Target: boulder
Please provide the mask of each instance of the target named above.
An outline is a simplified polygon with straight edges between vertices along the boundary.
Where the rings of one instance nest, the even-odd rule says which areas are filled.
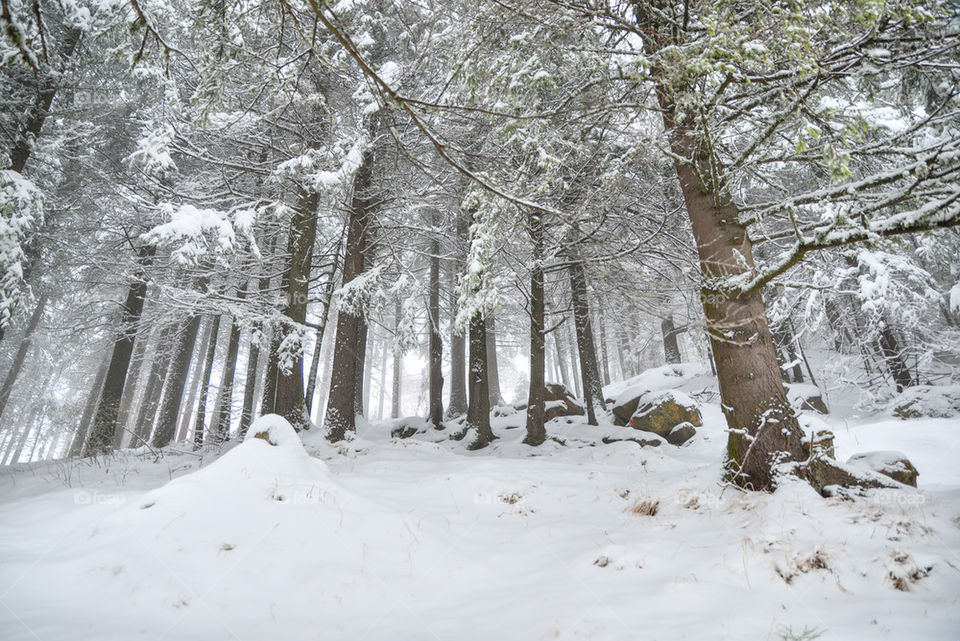
[[[893,415],[905,420],[912,418],[926,417],[937,418],[949,418],[960,414],[960,385],[947,385],[941,386],[919,385],[905,390],[890,403],[890,410]]]
[[[817,430],[809,437],[805,437],[802,443],[807,458],[811,457],[811,453],[822,453],[831,458],[836,458],[834,439],[834,434],[828,430]]]
[[[696,430],[692,424],[688,422],[684,422],[675,426],[665,437],[668,443],[676,446],[680,446],[691,438],[696,434]]]
[[[650,391],[645,391],[640,394],[631,398],[621,400],[619,404],[612,400],[607,403],[613,405],[612,410],[614,417],[614,424],[618,426],[624,426],[628,425],[638,406],[640,400],[644,394],[648,394]]]
[[[637,408],[630,420],[630,426],[636,429],[653,433],[664,438],[668,437],[674,429],[684,423],[688,423],[692,427],[702,426],[702,419],[697,402],[685,394],[675,390],[648,392],[638,397]]]
[[[545,387],[545,423],[556,418],[566,416],[581,416],[585,414],[585,409],[577,403],[572,393],[561,384],[555,383],[547,383]]]
[[[796,383],[786,385],[788,399],[792,407],[799,410],[812,411],[822,414],[829,414],[828,408],[823,400],[822,393],[815,385],[809,384]]]
[[[892,451],[875,451],[866,453],[854,454],[847,462],[848,464],[861,466],[883,475],[900,483],[917,488],[918,471],[903,453]]]

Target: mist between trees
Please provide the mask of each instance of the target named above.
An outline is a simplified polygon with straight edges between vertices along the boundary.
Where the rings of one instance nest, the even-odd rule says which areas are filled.
[[[358,419],[419,415],[484,449],[494,439],[489,414],[507,402],[526,407],[526,444],[536,448],[547,438],[548,382],[563,383],[594,425],[609,409],[603,386],[680,359],[708,363],[717,378],[728,431],[727,480],[748,489],[769,489],[784,466],[817,485],[824,470],[813,470],[784,383],[854,384],[868,403],[883,403],[909,387],[955,381],[960,339],[958,20],[955,2],[500,2],[142,1],[35,3],[3,2],[0,212],[0,348],[6,378],[0,391],[3,463],[108,453],[117,448],[216,443],[243,436],[253,417],[273,411],[334,441],[350,437]]]

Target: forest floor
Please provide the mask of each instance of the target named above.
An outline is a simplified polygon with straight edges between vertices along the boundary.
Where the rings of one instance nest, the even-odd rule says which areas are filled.
[[[822,498],[801,482],[787,484],[772,494],[745,493],[720,485],[725,425],[717,403],[703,403],[704,425],[686,446],[642,447],[629,441],[603,445],[602,436],[635,437],[635,430],[559,419],[547,427],[554,439],[536,450],[521,444],[523,413],[495,419],[496,443],[481,452],[467,452],[465,441],[449,440],[450,430],[390,439],[391,422],[362,425],[353,441],[332,448],[315,432],[276,448],[256,439],[203,450],[127,451],[106,459],[23,464],[0,472],[0,639],[37,641],[230,640],[468,641],[561,639],[656,640],[693,639],[956,640],[960,633],[960,427],[955,419],[828,416],[841,458],[867,450],[902,450],[920,471],[919,490],[873,490],[856,499]]]

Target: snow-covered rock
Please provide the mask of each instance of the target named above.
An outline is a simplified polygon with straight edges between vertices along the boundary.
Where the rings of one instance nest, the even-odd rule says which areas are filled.
[[[245,437],[245,442],[254,439],[260,439],[274,446],[303,450],[303,445],[295,430],[287,420],[276,414],[268,414],[260,417],[251,424]]]
[[[917,487],[918,471],[904,454],[894,451],[875,451],[852,455],[848,461],[849,464],[865,467],[905,485]]]
[[[793,408],[800,410],[815,411],[821,414],[828,414],[829,410],[823,399],[822,393],[818,387],[812,384],[796,383],[786,384],[788,400]]]
[[[949,418],[960,414],[960,385],[949,385],[939,386],[922,385],[907,388],[890,403],[889,408],[893,415],[903,419],[924,417],[941,418]]]
[[[701,413],[697,402],[685,394],[676,390],[659,391],[642,394],[638,399],[637,408],[630,420],[630,427],[636,429],[653,433],[670,440],[670,436],[675,428],[685,423],[693,427],[702,425]],[[681,430],[673,438],[681,443],[693,435],[687,430]]]

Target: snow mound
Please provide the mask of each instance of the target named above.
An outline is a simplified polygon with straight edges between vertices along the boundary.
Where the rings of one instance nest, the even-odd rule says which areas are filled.
[[[303,445],[293,426],[284,418],[276,414],[268,414],[260,417],[252,423],[246,435],[244,440],[259,439],[263,440],[271,445],[286,448],[298,448],[303,451]]]
[[[713,378],[703,365],[691,363],[680,363],[649,369],[634,377],[606,386],[603,391],[605,399],[611,399],[614,405],[621,405],[646,392],[674,389],[683,389],[686,385],[705,387],[713,384]]]

